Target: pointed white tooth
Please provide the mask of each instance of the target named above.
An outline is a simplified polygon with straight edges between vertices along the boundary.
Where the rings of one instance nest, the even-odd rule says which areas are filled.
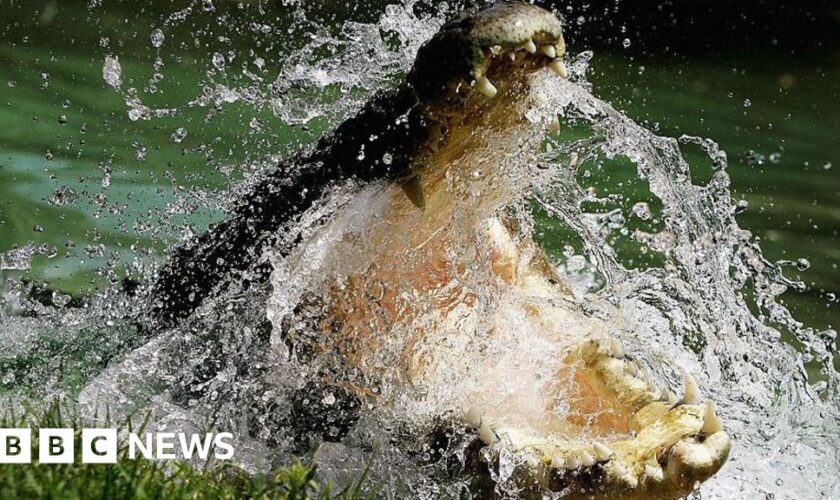
[[[532,54],[536,53],[537,49],[537,48],[533,40],[529,39],[524,45],[523,47],[528,53]]]
[[[497,89],[486,77],[482,75],[477,78],[476,82],[476,86],[479,91],[486,96],[490,98],[494,97],[497,93]]]
[[[478,434],[481,441],[488,445],[492,445],[499,441],[499,438],[488,423],[484,422],[479,429],[479,433]]]
[[[617,461],[613,461],[608,464],[609,468],[613,471],[615,476],[622,478],[628,475],[629,471],[624,465]]]
[[[550,466],[551,468],[560,470],[565,468],[565,461],[564,457],[557,455],[552,457]]]
[[[650,478],[657,482],[661,482],[664,478],[664,472],[661,467],[655,466],[649,464],[645,466],[645,475]]]
[[[556,57],[556,50],[554,46],[549,44],[550,45],[543,45],[540,47],[540,51],[545,55],[551,59],[557,58]]]
[[[691,404],[692,405],[700,403],[700,392],[696,380],[690,374],[686,374],[685,378],[684,395],[683,401],[687,404]]]
[[[548,125],[548,130],[552,133],[557,133],[561,131],[561,127],[559,119],[557,117],[553,117],[550,121]]]
[[[615,339],[610,339],[609,343],[610,351],[611,355],[617,358],[623,358],[625,354],[624,348],[619,340]]]
[[[632,362],[628,362],[625,366],[625,371],[634,377],[637,377],[639,373],[638,370],[637,366],[633,363]]]
[[[515,61],[516,59],[516,53],[514,52],[510,52],[508,55],[508,56],[511,61]]]
[[[667,390],[667,398],[668,404],[672,406],[676,404],[678,402],[678,398],[676,396],[671,390]]]
[[[465,422],[470,426],[476,428],[480,428],[481,424],[481,415],[477,407],[474,406],[469,408],[465,415]]]
[[[572,453],[568,453],[565,458],[564,467],[568,470],[574,470],[579,467],[579,463],[576,457]]]
[[[568,78],[569,73],[562,59],[557,58],[547,65],[555,74],[562,78]]]
[[[609,460],[613,454],[612,450],[603,444],[599,442],[595,441],[593,444],[593,449],[596,456],[598,460]]]
[[[710,401],[707,404],[703,424],[701,428],[701,432],[710,435],[723,430],[723,424],[720,418],[716,414],[716,409],[714,403]]]
[[[591,454],[586,451],[582,451],[580,455],[580,463],[585,467],[590,467],[596,463],[595,458]]]
[[[493,45],[495,46],[491,46],[490,49],[491,54],[496,55],[500,54],[502,50],[502,47],[498,45]]]

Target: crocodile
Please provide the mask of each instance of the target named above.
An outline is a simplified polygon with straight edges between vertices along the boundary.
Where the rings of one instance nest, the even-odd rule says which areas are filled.
[[[319,317],[306,326],[316,332],[303,340],[314,351],[336,353],[352,375],[336,382],[362,400],[376,401],[384,384],[418,388],[426,395],[422,404],[408,404],[405,410],[429,418],[447,417],[468,428],[490,460],[514,460],[512,476],[525,490],[552,492],[575,498],[680,498],[714,475],[726,461],[732,444],[712,401],[704,401],[693,377],[686,375],[680,398],[649,378],[613,335],[610,320],[588,313],[584,299],[576,296],[531,236],[506,209],[524,197],[536,172],[521,166],[537,164],[541,140],[527,114],[547,78],[568,78],[562,22],[552,13],[530,3],[504,2],[465,12],[447,23],[420,48],[403,84],[374,96],[361,110],[307,150],[290,159],[257,182],[231,217],[175,251],[153,287],[153,317],[162,325],[176,324],[224,286],[225,278],[240,272],[250,280],[284,285],[285,276],[259,260],[267,248],[289,261],[302,260],[316,250],[325,264],[312,290]],[[363,187],[311,237],[281,242],[283,233],[307,211],[349,180]],[[272,318],[276,329],[289,329],[280,319]]]

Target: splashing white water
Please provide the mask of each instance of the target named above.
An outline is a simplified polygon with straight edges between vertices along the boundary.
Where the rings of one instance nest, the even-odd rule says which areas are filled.
[[[551,172],[550,181],[533,185],[534,205],[564,226],[581,247],[555,262],[575,283],[575,292],[606,317],[619,315],[630,324],[617,332],[647,371],[676,388],[683,371],[692,373],[718,407],[735,441],[729,463],[702,490],[704,497],[721,498],[829,498],[840,497],[840,444],[838,378],[832,366],[834,334],[805,328],[776,299],[787,288],[800,288],[764,259],[750,233],[738,227],[730,195],[725,154],[711,140],[687,137],[677,139],[657,136],[591,94],[584,77],[591,54],[582,54],[569,66],[575,83],[553,80],[542,87],[533,119],[540,123],[560,112],[564,121],[587,131],[585,139],[573,143],[550,141],[543,161]],[[138,306],[115,291],[94,299],[91,309],[71,312],[41,309],[46,318],[16,318],[12,307],[25,294],[10,287],[15,300],[4,299],[3,344],[22,356],[40,352],[45,368],[0,373],[3,387],[27,395],[40,390],[78,392],[47,376],[51,363],[69,361],[81,365],[93,380],[85,384],[79,401],[94,408],[110,402],[116,414],[126,415],[138,409],[153,409],[159,415],[175,415],[185,428],[213,419],[241,435],[242,460],[253,471],[266,467],[260,456],[296,451],[287,442],[291,408],[288,393],[303,386],[316,369],[290,364],[279,347],[256,354],[263,303],[248,305],[249,295],[234,283],[228,294],[205,307],[204,335],[184,327],[138,346],[131,328],[112,319],[130,317]],[[443,15],[417,16],[410,3],[390,6],[376,24],[347,23],[337,36],[323,30],[290,56],[272,83],[256,77],[250,85],[226,85],[222,77],[233,69],[210,50],[206,63],[213,70],[200,95],[183,106],[213,107],[243,101],[257,109],[269,109],[288,123],[306,123],[320,116],[338,120],[350,114],[371,92],[384,87],[407,68],[420,44],[442,23]],[[306,321],[295,309],[331,270],[318,252],[276,262],[284,285],[267,314],[275,320],[289,315]],[[650,189],[647,209],[595,212],[590,206],[610,206],[612,194],[581,173],[596,164],[615,169],[622,158],[630,161]],[[345,186],[326,204],[309,211],[293,233],[307,240],[316,234],[325,240],[309,248],[324,250],[332,238],[315,230],[349,202],[374,211],[354,186]],[[364,450],[376,435],[364,421],[382,423],[380,415],[365,415],[343,444],[323,446],[315,456],[333,473],[348,454],[367,460]],[[122,68],[116,56],[105,58],[102,78],[124,97],[131,121],[178,115],[178,107],[152,109],[129,90],[123,90]],[[408,469],[428,497],[441,489],[398,445],[384,448],[377,460],[378,471]],[[701,148],[716,170],[708,185],[694,185],[681,148]],[[632,245],[658,255],[662,263],[641,270],[627,264],[619,257],[619,245]],[[2,255],[2,269],[24,268],[36,250],[29,248]],[[45,331],[54,329],[68,348],[46,353]],[[220,370],[204,374],[201,369],[220,359]],[[651,225],[633,226],[628,222],[633,213]],[[192,7],[171,16],[171,22],[182,22]],[[103,323],[111,344],[98,346]],[[523,224],[540,225],[526,214],[517,212]],[[333,97],[318,97],[331,87],[339,90]]]

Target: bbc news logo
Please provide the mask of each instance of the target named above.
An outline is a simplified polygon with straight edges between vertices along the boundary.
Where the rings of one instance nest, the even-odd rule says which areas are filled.
[[[231,433],[209,433],[204,435],[180,433],[162,432],[141,434],[128,433],[125,454],[119,458],[135,459],[142,458],[152,460],[198,459],[206,460],[212,457],[218,460],[228,460],[234,457],[233,438]],[[40,464],[73,464],[76,459],[74,429],[42,428],[38,430],[37,458]],[[90,464],[113,464],[117,462],[119,443],[117,429],[105,428],[86,428],[81,431],[80,447],[81,451],[81,463]],[[32,462],[32,430],[27,428],[0,429],[0,464],[28,464]]]

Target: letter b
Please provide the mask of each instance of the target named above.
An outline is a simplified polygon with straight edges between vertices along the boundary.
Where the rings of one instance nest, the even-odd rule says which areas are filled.
[[[69,464],[74,462],[74,434],[72,429],[55,429],[43,428],[39,430],[39,462],[43,464]]]
[[[31,429],[26,429],[19,428],[15,429],[0,429],[0,463],[4,463],[23,464],[31,462]]]

